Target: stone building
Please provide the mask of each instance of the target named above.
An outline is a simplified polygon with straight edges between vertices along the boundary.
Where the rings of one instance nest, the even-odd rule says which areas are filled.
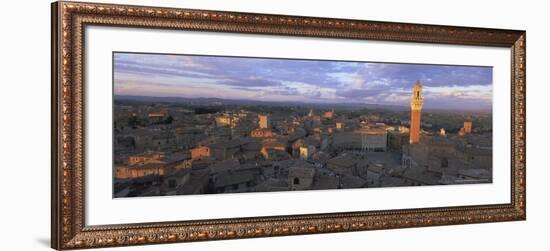
[[[464,127],[464,131],[467,135],[468,134],[472,132],[472,122],[470,118],[467,118],[464,122],[463,129]]]
[[[299,147],[300,157],[300,159],[306,160],[310,159],[310,158],[316,151],[316,150],[315,146],[311,145],[303,145]]]
[[[241,151],[241,147],[242,143],[239,139],[234,139],[236,140],[231,140],[227,141],[217,142],[209,146],[210,150],[210,156],[215,159],[218,160],[232,159],[237,153]]]
[[[274,136],[272,130],[270,129],[263,128],[259,128],[257,129],[253,129],[255,130],[251,131],[251,135],[250,136],[254,138],[267,138],[272,137]]]
[[[367,128],[362,128],[354,131],[354,134],[361,138],[361,150],[368,152],[383,152],[387,151],[388,140],[388,136],[386,128],[381,127],[369,127]]]
[[[367,165],[365,161],[359,155],[347,152],[345,152],[327,161],[326,166],[335,173],[340,175],[363,176],[367,176]]]
[[[183,149],[188,149],[196,145],[201,141],[206,139],[205,131],[203,128],[191,126],[183,126],[175,129],[175,137],[177,145],[182,146]]]
[[[163,159],[164,157],[164,152],[146,151],[148,152],[141,153],[143,154],[132,155],[128,157],[128,164],[131,165],[135,165],[135,164],[148,162],[159,161]]]
[[[470,118],[467,118],[464,122],[464,123],[462,128],[460,128],[459,135],[462,136],[469,134],[472,132],[472,122]]]
[[[259,124],[259,128],[262,129],[266,129],[270,128],[270,123],[268,115],[258,115]]]
[[[408,133],[403,133],[400,131],[394,130],[392,130],[388,132],[388,143],[389,149],[390,151],[399,152],[402,150],[403,145],[408,144],[409,142],[408,137]]]
[[[198,147],[191,149],[191,156],[192,160],[197,160],[203,158],[209,158],[210,156],[210,148],[205,146],[201,146],[199,147]]]
[[[458,137],[441,136],[437,136],[425,137],[425,139],[416,144],[407,145],[403,151],[402,164],[403,168],[415,170],[415,172],[429,172],[437,174],[442,179],[446,177],[450,180],[456,180],[453,182],[459,182],[458,178],[460,173],[482,173],[485,171],[471,171],[474,170],[486,170],[492,173],[492,148],[490,144],[484,145],[481,140],[482,136]],[[434,182],[433,175],[429,183],[449,183],[449,181],[442,181]],[[484,181],[489,181],[492,179],[487,179]]]
[[[422,91],[422,87],[419,81],[416,81],[413,88],[413,94],[411,100],[411,111],[410,134],[410,144],[414,144],[418,143],[420,139],[421,123],[421,114],[423,103]]]
[[[266,139],[261,141],[261,149],[260,151],[264,158],[269,159],[273,154],[278,155],[282,154],[287,153],[287,143],[280,140],[274,139]]]
[[[150,149],[165,150],[171,149],[175,147],[177,144],[177,139],[174,134],[173,131],[169,130],[164,130],[166,131],[162,131],[154,133],[151,140],[152,147],[151,145]]]
[[[194,194],[203,194],[209,191],[209,175],[208,170],[192,170],[189,177],[188,181],[178,187],[175,193],[179,195]]]
[[[151,124],[152,123],[158,123],[163,121],[168,117],[168,113],[165,111],[158,111],[156,112],[152,112],[148,113],[148,118]]]
[[[177,189],[180,187],[184,186],[185,184],[189,182],[192,170],[190,169],[178,169],[167,175],[166,176],[163,182],[163,189],[165,189],[164,195],[174,195],[177,193]]]
[[[314,180],[315,174],[315,169],[307,164],[302,164],[300,165],[293,166],[289,168],[288,179],[288,184],[290,184],[291,190],[305,190],[310,189]]]
[[[163,176],[165,173],[165,162],[161,161],[150,161],[146,162],[142,162],[127,166],[119,166],[115,168],[115,179],[123,179],[136,178],[148,176]]]
[[[332,111],[328,111],[324,112],[323,117],[324,118],[328,120],[332,119],[334,116],[334,110],[330,110]]]
[[[259,170],[253,169],[246,170],[242,170],[234,172],[228,172],[217,174],[213,179],[213,188],[216,193],[246,192],[251,188],[257,185],[255,181],[256,178],[259,174]]]

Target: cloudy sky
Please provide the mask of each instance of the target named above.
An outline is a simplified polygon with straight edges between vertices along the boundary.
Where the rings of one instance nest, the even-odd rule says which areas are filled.
[[[311,103],[339,103],[346,102],[408,106],[414,82],[419,79],[423,87],[425,108],[433,108],[471,110],[491,110],[492,98],[492,67],[453,66],[437,65],[378,63],[356,62],[276,59],[231,57],[169,55],[122,53],[114,53],[114,85],[115,95],[151,96],[162,97],[212,97],[228,99],[239,99],[269,101],[297,101]]]

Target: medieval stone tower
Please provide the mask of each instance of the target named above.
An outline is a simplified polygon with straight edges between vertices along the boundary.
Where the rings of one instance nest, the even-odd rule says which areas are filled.
[[[419,142],[420,138],[421,122],[421,114],[423,103],[422,91],[422,87],[419,81],[417,80],[414,85],[413,90],[413,94],[411,100],[411,111],[410,134],[410,144],[414,144]]]
[[[469,134],[472,132],[472,121],[470,117],[468,117],[464,122],[463,129],[464,127],[464,133]]]

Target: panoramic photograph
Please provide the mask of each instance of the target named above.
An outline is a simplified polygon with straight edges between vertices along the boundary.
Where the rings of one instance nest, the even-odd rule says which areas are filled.
[[[113,198],[180,195],[338,189],[400,187],[439,185],[463,185],[492,183],[492,140],[493,68],[489,66],[446,65],[299,59],[113,52]]]

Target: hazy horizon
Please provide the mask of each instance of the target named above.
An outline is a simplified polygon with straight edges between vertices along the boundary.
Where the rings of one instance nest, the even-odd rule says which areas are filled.
[[[402,105],[362,103],[320,103],[312,102],[290,101],[278,101],[250,100],[224,98],[202,97],[185,97],[177,96],[173,97],[165,96],[145,96],[123,95],[113,95],[115,101],[130,101],[161,103],[178,103],[177,101],[169,100],[147,100],[150,99],[183,99],[188,100],[211,99],[218,99],[224,101],[240,102],[238,101],[247,102],[270,103],[293,105],[297,104],[305,106],[323,106],[336,109],[343,108],[348,108],[352,105],[357,109],[372,109],[368,106],[375,106],[375,108],[382,108],[382,109],[390,107],[401,108],[404,110],[409,110],[410,105]],[[434,108],[424,108],[423,111],[442,111],[461,112],[484,113],[492,113],[492,109],[474,109],[452,108],[440,108],[436,107]],[[228,105],[236,105],[234,104],[225,104]]]
[[[115,52],[113,56],[114,66],[114,95],[166,98],[216,98],[221,99],[266,102],[285,102],[326,105],[343,103],[388,106],[409,106],[413,83],[418,79],[423,86],[424,109],[492,111],[492,67],[385,63],[290,59],[255,58],[216,56],[201,56],[125,53]]]

